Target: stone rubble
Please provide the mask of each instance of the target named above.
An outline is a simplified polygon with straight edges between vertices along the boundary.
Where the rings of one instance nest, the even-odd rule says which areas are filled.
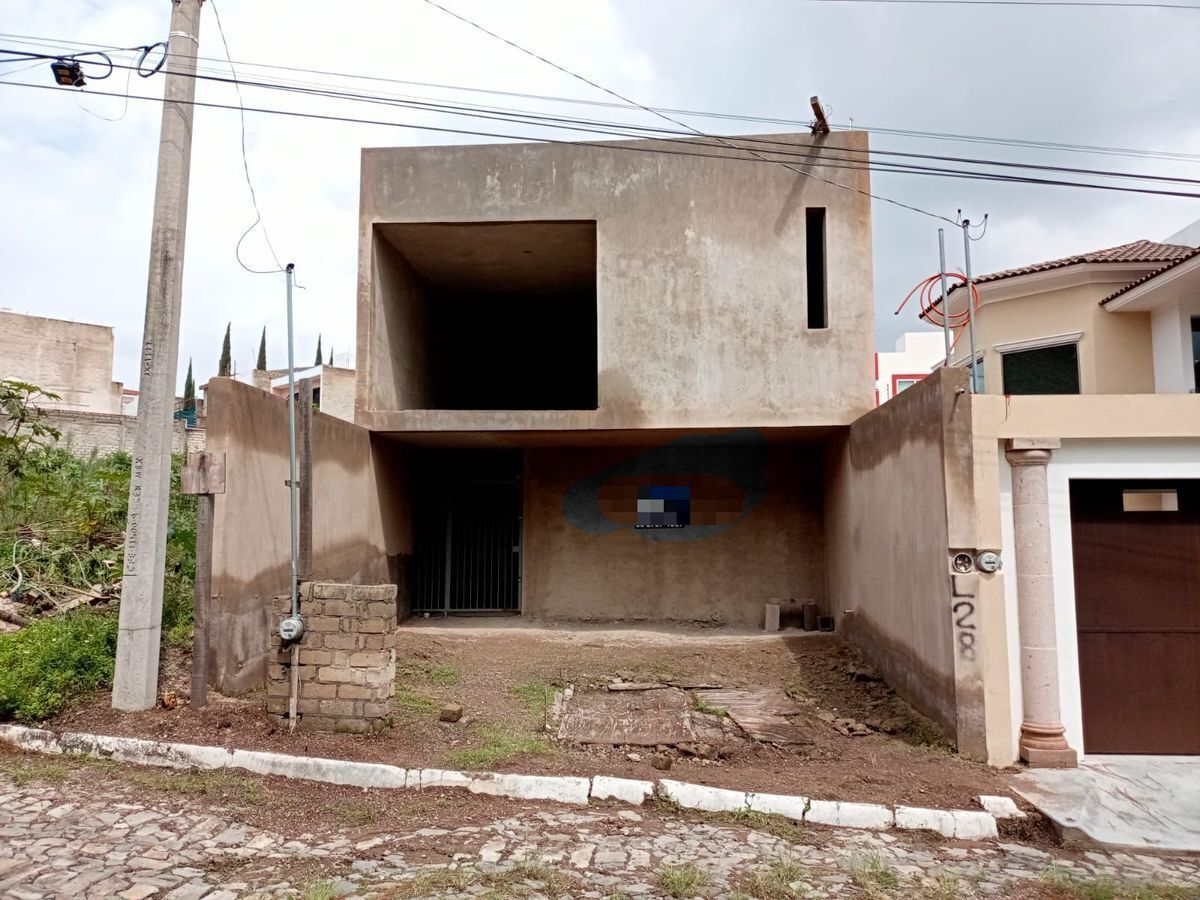
[[[856,860],[877,859],[891,867],[901,882],[891,896],[907,896],[954,878],[961,897],[1011,895],[1015,882],[1035,878],[1052,864],[1080,877],[1100,875],[1184,885],[1200,891],[1200,860],[1121,852],[1053,853],[1015,843],[922,839],[898,831],[796,830],[798,844],[753,829],[754,820],[727,822],[603,807],[551,811],[514,803],[511,817],[449,829],[413,825],[413,831],[355,836],[349,829],[286,836],[235,821],[226,811],[208,808],[203,798],[171,797],[170,808],[131,802],[118,785],[98,784],[84,796],[67,796],[56,787],[39,784],[18,785],[0,775],[0,896],[17,900],[68,897],[117,897],[126,900],[234,900],[238,898],[301,898],[319,882],[338,896],[364,898],[411,895],[412,881],[450,867],[465,871],[462,889],[434,886],[427,896],[470,898],[486,893],[486,879],[521,862],[543,863],[559,878],[571,878],[571,897],[664,897],[657,874],[662,866],[694,865],[709,875],[708,897],[728,896],[781,857],[793,860],[806,869],[799,897],[853,897],[859,890],[853,882]],[[508,886],[512,896],[544,897],[535,878]]]

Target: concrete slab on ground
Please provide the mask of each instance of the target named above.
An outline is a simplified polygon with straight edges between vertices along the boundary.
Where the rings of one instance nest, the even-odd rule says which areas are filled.
[[[1087,758],[1077,769],[1034,769],[1016,777],[1013,788],[1057,824],[1067,838],[1086,838],[1106,845],[1176,851],[1200,851],[1200,757],[1130,756],[1096,756]]]

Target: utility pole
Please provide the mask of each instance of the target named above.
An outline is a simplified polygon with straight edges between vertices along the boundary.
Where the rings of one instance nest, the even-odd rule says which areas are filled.
[[[171,0],[172,6],[152,231],[143,343],[139,369],[139,399],[129,495],[122,590],[112,706],[120,710],[145,710],[156,704],[167,525],[171,475],[172,426],[178,356],[182,282],[193,125],[196,61],[202,0]]]

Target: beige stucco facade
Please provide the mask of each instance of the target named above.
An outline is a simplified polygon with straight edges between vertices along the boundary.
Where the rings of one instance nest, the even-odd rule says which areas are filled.
[[[40,405],[67,411],[121,415],[121,384],[112,380],[114,344],[113,329],[107,326],[0,311],[0,379],[12,379],[33,384],[45,391],[59,395],[59,401],[42,401]]]
[[[976,359],[983,358],[983,393],[1005,394],[1002,373],[1003,353],[1057,344],[1077,343],[1081,392],[1085,394],[1147,394],[1156,391],[1150,312],[1110,312],[1100,302],[1120,287],[1151,271],[1151,266],[1098,267],[1081,265],[1051,273],[1038,273],[979,285],[980,305],[975,318]],[[955,365],[967,365],[970,356],[968,334],[963,333],[954,351]],[[956,290],[950,309],[960,311],[965,292]]]

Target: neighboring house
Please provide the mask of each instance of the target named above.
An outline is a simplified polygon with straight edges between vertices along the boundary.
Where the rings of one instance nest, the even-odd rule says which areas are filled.
[[[1119,394],[1195,392],[1195,349],[1200,343],[1200,248],[1141,240],[1118,246],[978,277],[979,307],[975,316],[976,361],[982,368],[979,390],[994,394]],[[955,347],[954,365],[969,366],[969,339],[964,333]],[[960,288],[950,290],[951,312],[965,312],[965,291]]]
[[[346,421],[354,421],[355,409],[356,372],[352,367],[321,364],[293,370],[293,378],[299,394],[301,381],[312,380],[314,406],[320,411]],[[251,371],[234,375],[232,379],[286,399],[289,381],[287,368]],[[206,394],[211,383],[206,383],[199,388]],[[339,359],[349,363],[349,355],[339,354]],[[207,401],[197,401],[203,405]]]
[[[923,332],[905,332],[896,342],[894,351],[875,352],[875,372],[876,380],[875,393],[876,405],[883,403],[924,379],[937,366],[943,363],[946,357],[944,335],[940,332]]]
[[[107,326],[22,314],[0,309],[0,378],[18,380],[36,385],[44,391],[59,395],[59,401],[41,401],[39,405],[64,411],[118,414],[122,413],[122,385],[112,379],[114,347],[113,328]]]

